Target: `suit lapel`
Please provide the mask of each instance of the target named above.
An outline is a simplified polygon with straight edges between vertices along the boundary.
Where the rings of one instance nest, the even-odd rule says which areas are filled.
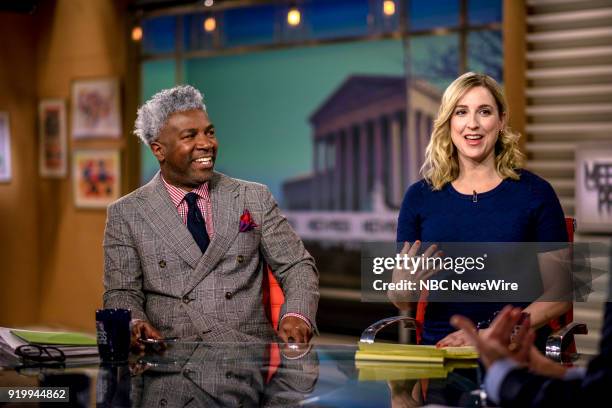
[[[230,178],[219,173],[215,172],[209,184],[209,189],[213,213],[214,235],[206,252],[199,261],[195,270],[188,283],[186,293],[190,291],[215,268],[217,264],[223,257],[234,241],[239,231],[239,222],[241,210],[244,206],[244,194],[240,195],[240,185]]]
[[[181,219],[176,208],[170,198],[159,173],[158,173],[142,192],[141,197],[140,204],[137,209],[142,216],[165,243],[168,248],[173,248],[191,267],[195,268],[202,256],[199,248],[185,225]]]

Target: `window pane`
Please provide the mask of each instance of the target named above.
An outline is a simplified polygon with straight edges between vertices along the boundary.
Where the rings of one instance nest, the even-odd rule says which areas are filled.
[[[476,25],[502,21],[502,0],[468,0],[468,21],[470,25]]]
[[[417,36],[410,39],[410,58],[412,75],[419,79],[424,79],[443,91],[459,74],[459,59],[458,34],[444,35]]]
[[[468,66],[468,70],[485,73],[491,76],[497,81],[501,83],[503,79],[503,48],[502,35],[501,31],[475,31],[468,34],[468,57],[467,62]]]
[[[445,27],[455,27],[459,25],[459,0],[413,0],[410,2],[409,13],[410,30],[415,31],[422,30]]]
[[[268,43],[272,43],[274,39],[275,16],[277,11],[277,7],[265,5],[267,6],[256,6],[244,8],[238,8],[226,10],[223,14],[222,28],[224,35],[224,44],[229,47],[243,45],[251,45]]]
[[[369,4],[368,0],[338,0],[326,2],[312,1],[305,4],[303,8],[303,15],[305,28],[307,32],[308,37],[317,39],[335,37],[355,36],[367,34],[368,29]]]
[[[217,16],[210,14],[199,13],[197,14],[191,14],[183,16],[184,38],[184,46],[185,50],[191,50],[212,49],[215,44],[215,39],[219,30],[219,20]],[[207,18],[214,18],[216,26],[214,31],[208,32],[204,30],[204,23]]]
[[[176,22],[176,16],[165,16],[153,18],[143,20],[143,53],[158,53],[173,52],[175,48]]]

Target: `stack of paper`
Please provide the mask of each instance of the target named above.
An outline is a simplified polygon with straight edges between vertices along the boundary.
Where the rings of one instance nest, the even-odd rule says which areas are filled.
[[[417,345],[412,345],[385,343],[365,343],[359,342],[359,349],[356,353],[355,360],[386,361],[409,362],[434,363],[443,363],[448,359],[478,359],[478,354],[473,346],[437,348],[435,346]]]
[[[66,358],[66,365],[81,364],[94,364],[98,362],[98,351],[95,337],[80,333],[39,331],[25,330],[0,327],[0,351],[12,358],[18,360],[19,357],[15,354],[15,350],[22,345],[34,344],[42,346],[52,346],[62,350]]]
[[[395,344],[385,343],[359,343],[359,349],[355,355],[356,366],[359,370],[359,380],[364,381],[395,380],[403,380],[433,378],[446,378],[448,373],[458,368],[473,368],[477,367],[478,354],[474,347],[457,347],[437,348],[433,346]]]

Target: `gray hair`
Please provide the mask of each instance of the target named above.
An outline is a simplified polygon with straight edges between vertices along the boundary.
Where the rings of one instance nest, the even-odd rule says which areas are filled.
[[[143,105],[138,110],[133,133],[141,139],[144,143],[148,145],[157,140],[160,132],[171,114],[190,110],[199,109],[206,111],[206,107],[203,101],[203,97],[197,89],[189,85],[183,85],[160,91],[154,95]]]

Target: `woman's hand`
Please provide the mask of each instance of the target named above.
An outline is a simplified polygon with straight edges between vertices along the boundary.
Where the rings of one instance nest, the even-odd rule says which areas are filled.
[[[395,268],[392,277],[392,282],[397,283],[403,281],[414,282],[416,290],[395,291],[388,291],[388,295],[390,299],[401,311],[410,308],[410,304],[417,301],[420,293],[419,282],[428,279],[439,270],[432,268],[428,268],[425,261],[429,258],[437,258],[443,255],[442,251],[439,251],[437,245],[433,244],[428,247],[421,256],[418,255],[421,245],[421,241],[417,240],[411,245],[405,241],[399,255],[401,259],[408,259],[407,264],[408,268]],[[413,265],[410,259],[416,257],[421,259],[418,269],[413,269]]]
[[[440,348],[443,347],[450,347],[471,346],[475,346],[474,342],[465,330],[461,329],[448,335],[437,343],[436,342],[436,347]],[[479,331],[479,335],[485,335],[488,329],[483,329]]]

